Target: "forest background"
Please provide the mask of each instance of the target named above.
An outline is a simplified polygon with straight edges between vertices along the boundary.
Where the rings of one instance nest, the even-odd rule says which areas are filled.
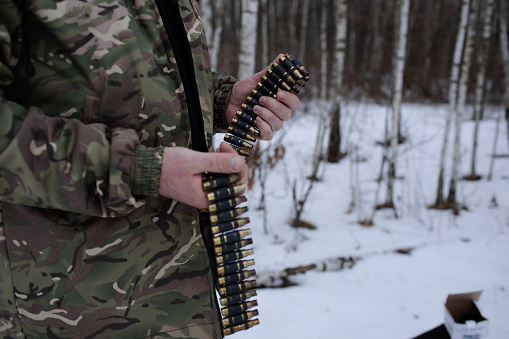
[[[259,283],[265,287],[303,286],[295,292],[261,292],[259,299],[283,312],[285,306],[277,304],[277,300],[286,300],[291,307],[301,310],[310,304],[302,305],[295,301],[302,293],[311,292],[316,300],[327,304],[328,296],[320,297],[320,291],[337,291],[339,281],[351,288],[378,291],[384,282],[369,282],[357,271],[344,276],[320,276],[320,281],[329,281],[330,286],[296,277],[300,273],[308,272],[312,279],[319,279],[312,271],[326,262],[339,270],[355,265],[357,249],[375,246],[368,256],[391,253],[412,254],[416,248],[444,246],[437,252],[415,254],[413,263],[393,271],[394,259],[379,258],[378,264],[396,279],[407,270],[406,282],[399,291],[397,281],[386,281],[394,290],[390,300],[398,294],[416,296],[413,287],[421,285],[410,277],[431,274],[419,264],[434,265],[449,273],[449,280],[424,286],[434,298],[445,298],[444,290],[465,286],[479,286],[479,279],[456,280],[461,269],[479,273],[491,290],[486,297],[497,314],[490,314],[494,327],[491,338],[504,338],[509,328],[496,320],[509,311],[507,299],[509,268],[499,254],[509,255],[507,200],[509,125],[509,60],[508,37],[509,6],[506,0],[241,0],[200,0],[199,4],[210,45],[213,67],[220,72],[243,78],[268,66],[279,53],[290,52],[303,62],[312,75],[301,93],[302,107],[296,114],[296,124],[269,143],[258,143],[251,164],[251,204],[258,208],[252,218],[263,223],[263,231],[255,230]],[[308,332],[297,322],[292,336],[288,332],[288,326],[265,318],[265,330],[244,337],[281,337],[285,332],[272,331],[281,326],[293,337],[382,337],[408,337],[430,326],[420,318],[435,312],[423,297],[417,301],[421,309],[412,320],[402,317],[402,323],[421,319],[410,327],[400,326],[389,330],[388,319],[381,317],[384,334],[378,335],[379,328],[358,326],[340,336],[332,335],[333,327]],[[404,168],[425,149],[420,177],[412,177]],[[457,232],[460,242],[471,243],[467,250],[450,243],[442,227],[444,222]],[[370,116],[355,140],[352,130],[353,115]],[[407,193],[419,186],[419,203],[399,201],[402,190]],[[345,245],[346,238],[363,235],[367,229],[372,238],[354,246]],[[314,199],[336,209],[335,221],[326,220],[325,207],[317,208]],[[357,303],[369,305],[377,301],[360,296],[347,306],[355,308]],[[295,229],[294,234],[282,225],[279,231],[270,226],[280,221]],[[365,157],[365,147],[380,150],[377,156]],[[340,324],[346,328],[360,320],[352,317]],[[392,308],[406,309],[410,304],[406,299]],[[479,125],[484,125],[484,137],[477,140]],[[403,186],[393,199],[395,182]],[[499,181],[491,181],[495,161],[499,164],[494,176]],[[270,196],[276,188],[284,191],[271,200]],[[471,210],[472,199],[476,201],[477,214]],[[415,242],[424,241],[415,247],[400,245]],[[396,318],[400,315],[387,310],[386,315]],[[388,301],[385,295],[379,295],[380,303]],[[352,215],[359,228],[352,229]],[[452,253],[447,258],[437,255],[443,252]],[[361,166],[372,167],[366,175]],[[457,196],[458,186],[467,187]],[[344,311],[326,316],[343,316]],[[465,182],[476,182],[474,189]]]

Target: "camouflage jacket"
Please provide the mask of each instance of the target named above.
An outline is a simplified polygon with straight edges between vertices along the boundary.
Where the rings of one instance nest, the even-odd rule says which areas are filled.
[[[190,130],[185,94],[180,73],[155,0],[59,0],[0,0],[0,337],[57,338],[215,338],[221,336],[210,266],[198,225],[198,210],[157,195],[162,148],[166,146],[190,146]],[[212,133],[225,127],[224,112],[235,79],[211,72],[206,40],[195,0],[179,0],[179,8],[190,45],[207,139],[210,143]]]

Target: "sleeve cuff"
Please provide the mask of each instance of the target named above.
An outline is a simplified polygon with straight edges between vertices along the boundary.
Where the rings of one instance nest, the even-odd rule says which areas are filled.
[[[214,132],[225,132],[229,126],[226,120],[226,109],[228,105],[233,87],[238,80],[232,77],[225,77],[219,81],[214,93]]]
[[[140,145],[135,148],[132,166],[132,192],[133,196],[153,196],[159,194],[159,184],[161,172],[162,154],[164,147],[150,148]]]

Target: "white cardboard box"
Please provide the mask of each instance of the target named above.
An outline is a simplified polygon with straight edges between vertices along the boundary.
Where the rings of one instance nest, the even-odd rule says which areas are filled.
[[[477,339],[486,338],[489,330],[489,322],[480,312],[477,302],[481,295],[482,291],[468,293],[449,295],[445,304],[445,326],[449,333],[451,339]]]

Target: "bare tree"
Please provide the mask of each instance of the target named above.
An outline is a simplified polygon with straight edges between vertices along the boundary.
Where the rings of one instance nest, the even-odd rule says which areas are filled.
[[[448,145],[450,128],[453,113],[455,113],[457,109],[457,103],[458,87],[463,50],[465,42],[465,38],[468,25],[468,20],[470,4],[470,0],[463,0],[461,10],[460,22],[455,45],[449,82],[448,107],[445,126],[439,165],[439,172],[437,190],[435,204],[430,207],[437,208],[441,208],[444,202],[443,191],[444,182],[445,162]]]
[[[384,207],[393,208],[395,217],[397,217],[396,209],[394,204],[393,195],[397,154],[399,139],[400,112],[401,108],[403,85],[403,75],[404,71],[407,45],[408,24],[409,14],[410,0],[399,0],[398,7],[398,35],[397,42],[395,46],[395,59],[393,63],[394,69],[393,75],[394,77],[394,82],[392,104],[391,142],[391,152],[388,164],[388,178],[386,200]]]
[[[255,70],[256,54],[253,52],[256,47],[257,36],[258,8],[258,0],[242,0],[241,31],[239,62],[238,78],[242,79],[254,74]]]
[[[332,102],[332,106],[330,114],[330,126],[328,147],[327,154],[327,162],[337,162],[342,157],[341,150],[341,104],[343,97],[343,86],[346,42],[347,30],[347,11],[348,7],[347,0],[334,0],[336,26],[335,43],[333,53],[333,59],[332,82],[330,94]]]
[[[508,14],[509,7],[506,0],[500,0],[500,16],[499,20],[500,40],[499,44],[500,50],[502,70],[503,70],[504,88],[504,97],[503,101],[505,108],[507,127],[508,133],[508,142],[509,140],[509,50],[508,33],[509,29]]]
[[[300,43],[299,56],[298,56],[301,61],[304,62],[306,55],[305,57],[305,52],[307,45],[307,39],[306,35],[308,28],[309,18],[310,0],[303,0],[302,11],[301,27],[300,34]]]
[[[486,74],[487,59],[491,35],[491,22],[494,0],[484,0],[481,11],[482,15],[482,33],[480,46],[477,51],[477,72],[475,93],[474,114],[475,125],[474,129],[472,153],[471,166],[471,173],[463,178],[467,180],[478,180],[482,178],[476,172],[476,163],[477,149],[479,129],[479,125],[482,113],[484,101]]]
[[[447,204],[453,209],[455,214],[459,213],[460,207],[456,200],[456,188],[457,184],[460,158],[460,147],[461,125],[462,117],[465,110],[467,92],[468,88],[468,83],[470,72],[472,55],[474,47],[477,22],[477,17],[479,4],[479,0],[472,0],[469,17],[469,21],[467,31],[465,51],[462,59],[460,80],[459,83],[458,100],[455,121],[455,133],[452,170],[448,197],[447,198]]]
[[[322,0],[321,23],[320,43],[322,55],[320,76],[321,80],[320,91],[320,106],[318,130],[315,145],[313,156],[312,173],[310,177],[312,181],[317,179],[319,164],[321,160],[324,136],[324,126],[327,95],[327,22],[327,18],[328,0]]]

